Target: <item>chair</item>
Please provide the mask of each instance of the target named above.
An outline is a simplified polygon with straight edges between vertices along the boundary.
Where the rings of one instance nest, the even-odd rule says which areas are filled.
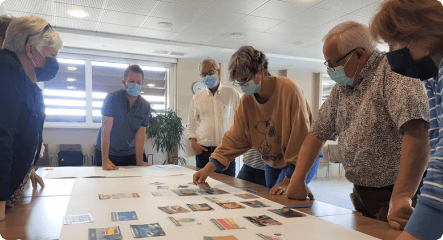
[[[342,172],[341,169],[344,166],[341,166],[342,162],[342,159],[339,153],[339,148],[337,144],[329,144],[328,147],[328,157],[327,176],[328,180],[330,175],[329,169],[330,171],[330,164],[333,163],[338,163],[339,165],[339,179],[341,179],[342,173],[344,170],[344,168]]]

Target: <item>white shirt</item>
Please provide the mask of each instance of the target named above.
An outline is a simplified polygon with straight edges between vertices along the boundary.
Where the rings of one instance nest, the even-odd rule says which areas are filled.
[[[193,96],[189,108],[189,114],[187,128],[187,134],[188,138],[195,138],[198,144],[209,147],[217,147],[220,143],[225,132],[228,131],[233,123],[235,111],[240,101],[239,93],[234,88],[220,84],[214,96],[208,88],[199,92]]]

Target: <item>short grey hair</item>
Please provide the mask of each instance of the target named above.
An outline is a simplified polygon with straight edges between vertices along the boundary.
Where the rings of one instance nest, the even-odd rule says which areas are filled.
[[[258,74],[261,70],[262,65],[265,71],[265,76],[270,76],[268,69],[268,60],[263,52],[259,51],[255,49],[251,46],[243,46],[233,54],[229,63],[228,69],[229,73],[230,81],[237,81],[241,80],[246,79],[253,74]]]
[[[368,26],[354,21],[348,21],[337,25],[326,34],[323,39],[324,42],[328,41],[331,37],[338,36],[338,41],[337,45],[339,53],[343,55],[358,47],[364,48],[365,50],[374,51],[376,42],[371,35]]]
[[[219,65],[218,62],[213,59],[206,59],[204,60],[199,63],[198,70],[201,71],[201,69],[202,69],[204,65],[208,64],[212,64],[213,65],[215,70],[218,70],[219,69]]]
[[[42,18],[35,16],[24,16],[12,20],[8,27],[3,45],[4,48],[9,50],[18,54],[23,54],[27,51],[25,47],[26,43],[31,43],[36,47],[38,51],[41,51],[43,46],[55,47],[59,52],[63,47],[63,43],[58,33],[51,27],[47,21]]]

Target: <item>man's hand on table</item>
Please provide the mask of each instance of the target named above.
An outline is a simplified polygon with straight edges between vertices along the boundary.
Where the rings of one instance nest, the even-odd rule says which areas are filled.
[[[421,239],[417,238],[411,234],[406,231],[403,231],[399,236],[397,239],[398,240],[419,240]]]
[[[387,218],[390,225],[393,229],[400,230],[404,229],[409,219],[412,214],[414,209],[411,205],[411,200],[408,196],[396,197],[392,196],[390,203],[389,211],[388,216]]]
[[[102,164],[102,169],[105,170],[117,170],[120,168],[118,167],[112,163],[109,159],[103,159]]]
[[[43,188],[45,187],[43,179],[38,175],[36,174],[34,170],[32,170],[30,177],[33,188],[37,188],[37,184],[38,184]]]
[[[296,200],[306,200],[306,197],[309,197],[310,200],[314,200],[314,197],[312,193],[309,188],[304,181],[298,181],[293,178],[291,178],[290,183],[287,188],[287,189],[286,193],[288,198]]]
[[[197,172],[193,175],[193,182],[194,184],[207,182],[206,181],[206,177],[207,178],[209,174],[217,169],[217,167],[213,162],[209,162],[205,167]]]
[[[276,185],[271,189],[270,193],[274,195],[278,195],[287,194],[287,190],[288,186],[290,183],[290,178],[286,177],[285,178],[281,183],[280,183]]]

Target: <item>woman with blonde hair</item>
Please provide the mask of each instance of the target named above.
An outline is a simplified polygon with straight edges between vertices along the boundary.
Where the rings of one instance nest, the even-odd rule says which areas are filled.
[[[48,81],[55,77],[59,68],[56,56],[63,46],[62,40],[59,35],[46,20],[35,16],[25,16],[12,20],[8,26],[3,44],[4,49],[0,53],[0,112],[4,113],[0,119],[0,221],[4,220],[6,205],[11,205],[18,200],[29,177],[34,187],[39,183],[43,187],[43,180],[33,171],[33,167],[39,156],[42,140],[43,123],[45,116],[42,92],[35,82],[40,81]]]
[[[377,39],[382,40],[389,45],[391,51],[387,53],[388,61],[393,71],[406,76],[420,79],[424,81],[430,106],[430,128],[429,133],[431,152],[426,175],[417,204],[405,228],[399,239],[439,239],[443,233],[443,123],[441,119],[443,115],[442,92],[443,86],[443,6],[438,0],[388,0],[382,4],[380,10],[372,20],[371,33]]]

